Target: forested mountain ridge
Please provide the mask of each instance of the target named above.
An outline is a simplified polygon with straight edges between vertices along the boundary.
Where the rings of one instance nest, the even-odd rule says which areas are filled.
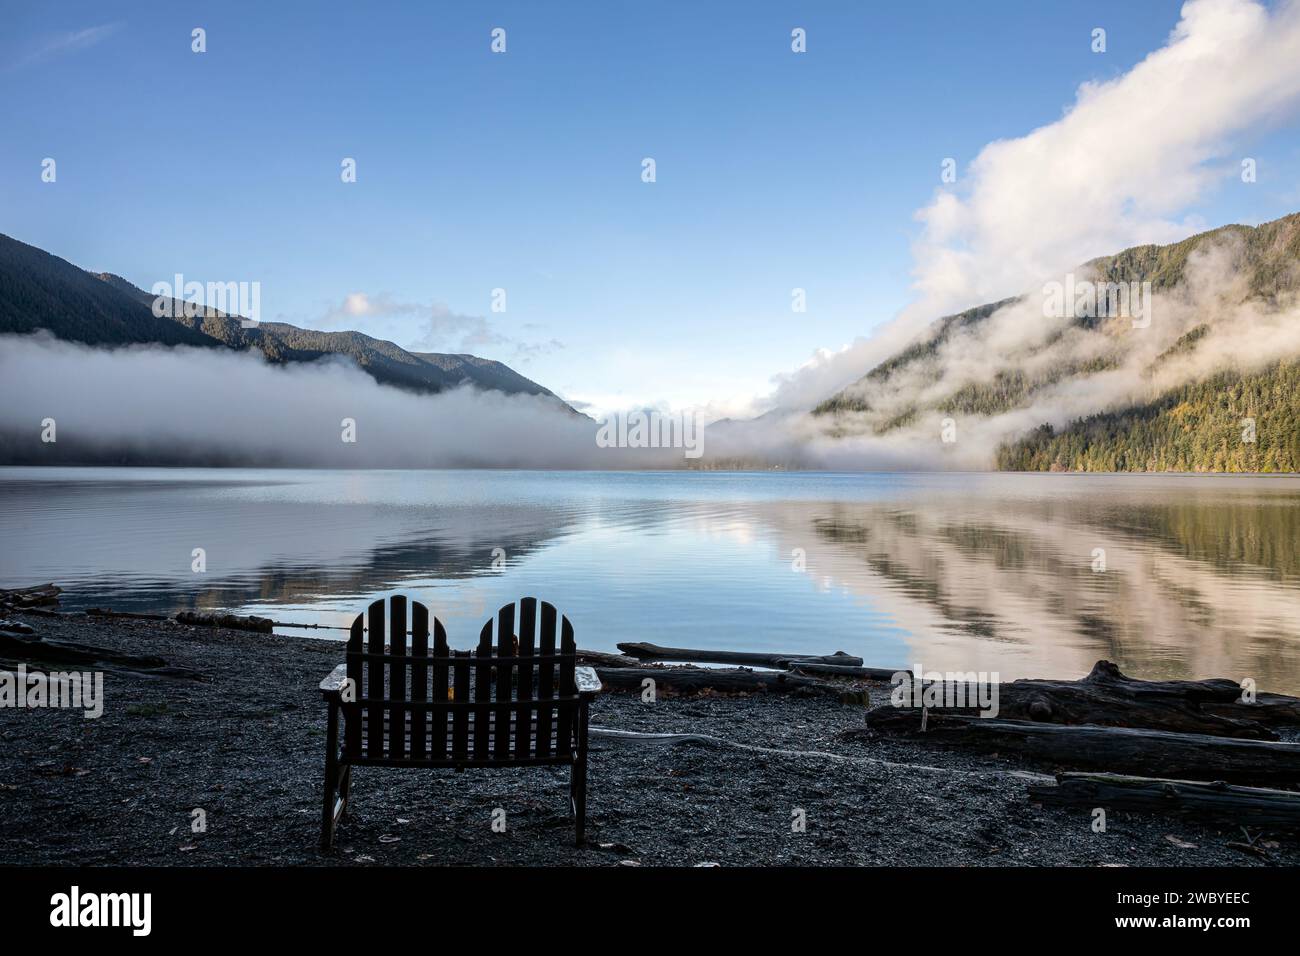
[[[1077,269],[1079,279],[1097,283],[1147,283],[1158,308],[1156,325],[1138,330],[1135,323],[1102,314],[1068,315],[1060,324],[1042,320],[1042,299],[1035,293],[973,308],[938,320],[920,338],[814,408],[813,415],[829,436],[886,435],[911,428],[931,429],[941,415],[962,422],[1007,423],[995,445],[996,464],[1000,469],[1158,471],[1300,471],[1300,382],[1293,359],[1300,355],[1300,213],[1255,227],[1230,225],[1168,245],[1144,245],[1091,261]],[[1277,346],[1271,353],[1243,358],[1257,321]],[[1038,428],[1022,420],[1041,407],[1045,413]],[[1242,439],[1245,418],[1254,421],[1251,441]],[[1089,394],[1101,395],[1090,409],[1082,407]]]
[[[216,346],[214,340],[165,318],[155,317],[149,309],[119,289],[72,264],[35,247],[0,235],[0,333],[28,333],[44,328],[61,338],[93,345],[121,345],[152,342],[169,345]]]
[[[1246,375],[1229,371],[1171,390],[1154,402],[1077,420],[1058,432],[1045,424],[1026,436],[997,449],[998,470],[1041,471],[1263,472],[1300,472],[1300,364],[1289,359],[1262,372]]]
[[[0,333],[28,333],[44,328],[56,337],[95,346],[112,346],[151,343],[259,351],[270,363],[311,362],[329,356],[347,356],[379,383],[421,393],[436,393],[467,383],[483,389],[559,398],[547,389],[500,362],[465,354],[409,352],[393,343],[352,331],[322,332],[277,322],[264,322],[245,328],[239,317],[204,307],[196,316],[187,316],[181,302],[173,300],[172,317],[155,317],[152,306],[156,296],[111,273],[91,273],[35,247],[0,234]]]
[[[948,340],[954,331],[979,323],[1001,308],[1018,300],[1007,299],[969,309],[957,314],[942,317],[933,324],[929,334],[878,365],[857,382],[829,397],[813,409],[814,416],[849,411],[872,411],[872,406],[862,394],[862,385],[869,383],[885,384],[898,372],[924,362],[935,354],[940,344]],[[880,430],[888,430],[896,424],[886,422]]]

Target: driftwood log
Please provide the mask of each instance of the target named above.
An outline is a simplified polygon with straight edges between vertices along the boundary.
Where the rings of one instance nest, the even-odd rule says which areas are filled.
[[[595,667],[612,667],[621,668],[642,666],[642,662],[635,658],[624,655],[580,649],[577,650],[577,663]]]
[[[60,669],[71,667],[86,669],[129,672],[146,676],[201,680],[205,679],[203,675],[193,669],[170,665],[161,657],[127,654],[102,647],[80,643],[19,636],[0,633],[0,663],[24,664],[47,669]]]
[[[1051,724],[926,713],[926,729],[922,732],[923,711],[885,706],[867,712],[867,728],[845,731],[844,735],[851,738],[874,733],[902,734],[935,746],[955,746],[978,752],[1001,752],[1022,757],[1041,765],[1064,769],[1092,769],[1214,781],[1223,780],[1276,784],[1300,782],[1300,744],[1254,740],[1136,728]]]
[[[877,668],[818,663],[810,660],[789,661],[788,669],[796,673],[880,681],[890,681],[899,671],[886,668]],[[911,675],[911,670],[904,670],[900,672]]]
[[[744,652],[666,647],[642,642],[626,642],[616,645],[624,654],[646,661],[707,663],[787,669],[793,662],[798,662],[855,667],[862,667],[863,659],[840,652],[823,656],[792,653],[776,653]]]
[[[224,614],[202,614],[195,612],[179,612],[174,619],[180,624],[249,631],[260,633],[272,633],[275,622],[270,619],[254,616],[246,617]]]
[[[1028,789],[1030,798],[1044,804],[1167,812],[1191,816],[1229,816],[1234,823],[1294,828],[1300,828],[1300,793],[1294,791],[1236,786],[1221,782],[1212,783],[1110,774],[1065,773],[1058,775],[1056,785],[1031,785]]]
[[[1077,681],[1026,679],[998,685],[998,718],[1062,724],[1134,727],[1260,740],[1278,740],[1269,726],[1300,722],[1300,699],[1263,693],[1252,703],[1241,702],[1242,688],[1228,680],[1176,681],[1146,681],[1125,676],[1114,663],[1100,660],[1086,677]],[[930,708],[931,716],[970,713],[960,708]]]
[[[20,609],[45,606],[57,604],[63,589],[51,583],[47,583],[35,587],[14,589],[0,589],[0,606]]]
[[[653,680],[656,693],[677,694],[693,694],[707,691],[723,693],[744,693],[769,692],[832,697],[843,702],[863,704],[867,702],[866,693],[809,677],[785,672],[764,672],[741,669],[674,667],[598,667],[597,673],[606,689],[641,691],[645,680]]]
[[[1300,721],[1300,699],[1263,693],[1252,703],[1241,702],[1241,686],[1227,679],[1155,681],[1141,680],[1125,676],[1113,662],[1099,660],[1088,676],[1076,682],[1023,680],[1000,686],[1000,716],[1065,723],[1127,726],[1274,740],[1276,736],[1263,730],[1261,725]]]

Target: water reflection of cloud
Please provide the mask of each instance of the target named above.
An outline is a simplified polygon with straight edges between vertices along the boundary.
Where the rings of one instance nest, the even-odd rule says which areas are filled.
[[[1200,676],[1253,677],[1265,688],[1300,690],[1300,590],[1276,564],[1201,560],[1185,535],[1151,533],[1151,515],[1138,527],[1108,527],[1095,503],[1003,501],[979,495],[970,499],[932,499],[907,506],[848,503],[775,503],[756,506],[753,513],[781,539],[781,549],[804,548],[810,579],[831,578],[899,621],[917,660],[940,669],[1000,670],[1004,676],[1080,676],[1103,656],[1146,676]],[[1240,508],[1230,517],[1240,535],[1255,541],[1254,556],[1286,554],[1287,523],[1270,522],[1266,509]],[[1192,533],[1222,519],[1226,502],[1206,500],[1199,522],[1184,518],[1170,527]],[[1106,571],[1092,569],[1094,548],[1105,549]]]
[[[1300,692],[1300,572],[1293,544],[1300,538],[1300,497],[1287,481],[1044,476],[668,476],[435,472],[130,472],[106,469],[28,477],[9,469],[0,481],[0,586],[55,580],[69,589],[68,606],[110,605],[126,610],[235,609],[287,620],[341,624],[374,596],[401,590],[420,593],[466,636],[490,609],[527,591],[554,596],[583,620],[586,646],[609,650],[619,640],[824,652],[841,648],[870,657],[873,665],[997,671],[1004,676],[1079,676],[1103,656],[1141,676],[1254,677],[1263,689]],[[206,575],[190,572],[190,551],[199,545],[209,552]],[[1092,572],[1093,550],[1105,550],[1107,571]],[[505,567],[493,567],[493,548],[506,551]],[[802,572],[794,569],[794,549],[804,551]]]

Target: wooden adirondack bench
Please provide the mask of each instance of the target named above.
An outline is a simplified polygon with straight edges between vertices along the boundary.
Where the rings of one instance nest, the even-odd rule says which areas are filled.
[[[402,595],[374,602],[352,624],[345,660],[319,686],[329,706],[321,848],[328,851],[349,799],[352,766],[364,765],[399,767],[514,767],[563,764],[571,765],[571,804],[578,846],[584,841],[589,703],[602,688],[593,668],[577,666],[573,625],[550,604],[529,597],[507,605],[483,626],[475,652],[449,650],[444,624],[433,618],[431,645],[429,608],[418,602],[408,602]],[[340,750],[339,714],[345,719]]]

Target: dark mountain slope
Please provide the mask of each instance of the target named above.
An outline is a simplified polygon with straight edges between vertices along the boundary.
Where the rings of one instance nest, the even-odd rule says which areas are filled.
[[[117,345],[153,342],[169,345],[217,346],[211,338],[164,318],[156,318],[149,308],[122,290],[49,253],[0,234],[0,333],[29,333],[43,327],[60,338],[96,345]]]
[[[1240,309],[1242,315],[1274,316],[1283,323],[1300,321],[1300,213],[1254,227],[1229,225],[1168,245],[1144,245],[1086,263],[1078,273],[1099,283],[1150,283],[1153,295],[1167,294],[1169,302],[1195,303],[1171,328],[1175,335],[1154,354],[1145,354],[1128,322],[1114,323],[1103,315],[1070,317],[1067,326],[1037,340],[1028,334],[1022,340],[1002,334],[981,338],[991,316],[1018,299],[984,305],[935,321],[922,337],[813,409],[832,435],[883,434],[935,421],[939,415],[990,417],[1033,406],[1040,397],[1076,388],[1086,395],[1098,376],[1125,366],[1149,378],[1179,359],[1200,367],[1184,381],[1145,395],[1117,396],[1080,419],[1006,436],[995,455],[998,468],[1016,470],[1259,472],[1300,472],[1300,383],[1295,356],[1281,346],[1274,362],[1234,364],[1217,357],[1224,341],[1219,323]],[[1008,313],[1016,320],[1031,324],[1036,316],[1028,295],[1022,313]],[[1246,325],[1231,334],[1249,339],[1256,327]],[[1247,419],[1254,423],[1254,440],[1243,439]]]
[[[273,362],[312,361],[330,355],[348,356],[379,382],[420,392],[434,393],[468,383],[485,390],[552,396],[551,392],[500,362],[466,354],[409,352],[393,343],[353,331],[325,332],[301,328],[287,323],[263,322],[252,328],[244,328],[239,318],[214,310],[205,310],[197,317],[187,317],[181,308],[173,307],[174,322],[197,330],[233,348],[257,348]],[[153,295],[112,274],[101,274],[99,278],[144,302],[152,303]]]
[[[468,383],[482,389],[549,397],[564,405],[552,392],[499,362],[465,354],[411,353],[393,343],[352,331],[322,332],[271,321],[245,329],[239,317],[204,308],[197,316],[186,316],[180,303],[173,299],[173,317],[157,317],[152,313],[155,296],[113,273],[92,274],[41,250],[0,235],[0,333],[27,333],[44,328],[59,338],[95,345],[113,346],[153,342],[162,344],[257,349],[272,363],[307,362],[330,356],[347,356],[380,383],[420,393],[436,393]]]
[[[1188,264],[1193,254],[1217,245],[1232,249],[1234,274],[1242,281],[1241,295],[1271,302],[1300,289],[1300,212],[1256,227],[1230,225],[1195,235],[1173,245],[1144,245],[1090,261],[1079,271],[1095,273],[1098,282],[1149,282],[1156,294],[1182,284],[1186,280]],[[960,330],[980,325],[1001,308],[1018,300],[1012,298],[976,307],[936,320],[921,339],[872,369],[859,380],[826,399],[813,410],[815,415],[872,412],[875,397],[892,386],[899,373],[923,371],[945,342]],[[1035,390],[1072,378],[1100,372],[1118,361],[1118,355],[1065,363],[1029,379],[1013,372],[986,382],[965,384],[930,406],[946,413],[996,414],[1029,404]],[[869,423],[876,432],[888,431],[904,423],[897,415]],[[1081,328],[1095,328],[1101,320],[1082,316],[1074,321]]]

